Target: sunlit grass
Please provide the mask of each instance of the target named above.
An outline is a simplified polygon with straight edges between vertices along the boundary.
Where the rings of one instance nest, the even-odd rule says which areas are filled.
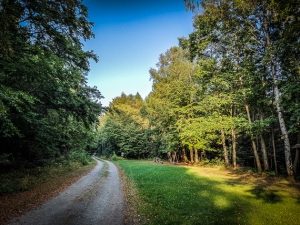
[[[148,224],[299,224],[300,206],[300,192],[286,184],[271,184],[267,185],[247,180],[242,180],[237,176],[230,176],[220,172],[215,168],[185,167],[162,165],[157,164],[147,161],[118,161],[117,164],[124,170],[126,175],[136,184],[137,192],[143,204],[139,206],[139,213],[145,217]]]

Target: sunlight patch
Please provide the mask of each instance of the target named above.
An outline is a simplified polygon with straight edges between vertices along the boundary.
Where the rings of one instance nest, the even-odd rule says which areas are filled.
[[[228,208],[230,205],[230,204],[227,200],[227,199],[222,196],[218,195],[214,197],[216,198],[215,199],[214,204],[218,207],[224,209],[224,208]]]
[[[203,197],[209,197],[210,196],[210,192],[205,190],[204,190],[200,192],[200,196]]]

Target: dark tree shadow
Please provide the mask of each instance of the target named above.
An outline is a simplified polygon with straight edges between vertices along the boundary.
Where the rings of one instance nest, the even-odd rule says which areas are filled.
[[[276,203],[281,202],[283,201],[280,195],[277,194],[278,191],[274,190],[267,190],[262,187],[257,186],[252,189],[247,192],[249,192],[256,196],[257,199],[261,199],[267,203]]]
[[[300,197],[298,197],[297,200],[297,204],[300,204]]]

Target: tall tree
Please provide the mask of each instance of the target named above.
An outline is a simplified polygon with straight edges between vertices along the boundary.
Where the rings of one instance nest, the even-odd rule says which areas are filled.
[[[78,0],[48,1],[22,0],[3,0],[0,4],[0,25],[4,28],[0,30],[1,51],[0,58],[0,110],[0,142],[2,153],[13,153],[14,157],[19,156],[26,157],[30,160],[36,162],[35,157],[41,159],[49,157],[55,157],[76,146],[82,146],[83,150],[89,147],[88,141],[101,110],[101,94],[96,88],[92,88],[86,85],[86,76],[89,70],[89,59],[97,60],[96,55],[90,52],[83,51],[81,40],[86,40],[93,37],[92,29],[92,23],[87,20],[87,8]],[[71,133],[75,136],[74,129],[77,129],[77,143],[71,144],[75,140],[70,140]]]
[[[284,142],[286,168],[289,175],[293,175],[292,167],[289,136],[285,116],[282,109],[284,105],[282,101],[285,97],[285,90],[292,94],[291,88],[284,89],[291,86],[289,80],[295,79],[295,75],[298,74],[296,65],[299,60],[299,40],[299,31],[297,21],[299,17],[299,1],[288,2],[276,1],[247,1],[223,0],[205,1],[206,0],[196,3],[193,1],[186,1],[186,6],[196,11],[198,6],[202,10],[197,17],[196,22],[200,19],[202,22],[196,24],[196,32],[190,35],[191,45],[192,49],[191,54],[195,56],[212,52],[210,55],[221,60],[229,56],[229,60],[236,68],[234,72],[237,76],[237,80],[243,83],[242,93],[244,94],[244,100],[248,113],[250,104],[254,107],[260,106],[259,99],[253,97],[264,89],[264,96],[271,102],[273,97],[270,93],[274,90],[275,103],[279,124]],[[264,169],[268,168],[266,152],[265,152],[263,136],[260,134],[263,153]],[[257,152],[253,144],[254,153],[258,162]],[[254,81],[261,81],[261,88]],[[249,116],[249,111],[248,116],[249,121],[252,122]],[[288,56],[288,52],[292,53]]]

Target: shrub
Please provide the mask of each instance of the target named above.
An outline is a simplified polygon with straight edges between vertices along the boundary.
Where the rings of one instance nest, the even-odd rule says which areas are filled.
[[[117,161],[117,156],[115,152],[113,152],[113,154],[111,158],[111,160],[116,161]]]
[[[87,165],[89,161],[89,156],[87,152],[83,151],[73,151],[75,152],[71,152],[70,154],[70,158],[72,161],[76,161],[79,162],[83,165]]]

